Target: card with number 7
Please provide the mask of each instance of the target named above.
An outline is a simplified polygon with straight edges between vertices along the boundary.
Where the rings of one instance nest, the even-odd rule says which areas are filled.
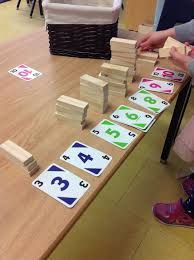
[[[31,68],[23,64],[20,65],[8,71],[11,74],[25,81],[30,81],[42,75],[42,73]]]
[[[161,113],[164,110],[170,105],[168,102],[155,95],[148,91],[144,90],[139,90],[139,91],[134,94],[135,95],[130,96],[128,100],[141,106],[157,114]]]
[[[174,85],[174,83],[172,82],[168,82],[160,80],[158,80],[147,78],[142,78],[141,83],[140,81],[139,88],[141,89],[145,89],[150,91],[166,93],[166,94],[170,94],[173,93]]]

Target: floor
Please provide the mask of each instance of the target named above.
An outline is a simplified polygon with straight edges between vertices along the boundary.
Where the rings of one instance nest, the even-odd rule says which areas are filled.
[[[175,177],[176,172],[187,166],[172,152],[167,166],[160,164],[159,160],[162,147],[173,109],[173,104],[162,116],[158,122],[149,132],[144,139],[137,147],[133,153],[127,158],[120,168],[81,217],[70,232],[66,236],[49,258],[49,260],[194,260],[194,237],[192,229],[169,227],[159,223],[152,217],[152,206],[155,202],[162,201],[167,202],[176,200],[180,197],[185,197],[179,182]],[[29,19],[29,9],[24,0],[19,11],[15,11],[16,1],[13,0],[6,3],[0,4],[0,42],[4,42],[36,30],[45,24],[43,20],[39,15],[38,9],[35,10],[33,19]],[[191,116],[193,112],[194,95],[193,93],[183,121],[183,126]]]

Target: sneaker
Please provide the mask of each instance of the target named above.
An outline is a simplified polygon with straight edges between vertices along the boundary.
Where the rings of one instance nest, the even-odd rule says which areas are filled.
[[[158,203],[153,206],[153,213],[157,220],[158,220],[164,224],[171,225],[181,226],[185,227],[189,227],[194,228],[194,219],[190,216],[187,213],[183,207],[183,203],[181,199],[178,201],[179,202],[166,204],[162,203]]]
[[[190,196],[191,195],[193,190],[194,190],[194,183],[193,172],[192,174],[185,178],[182,183],[182,186],[186,194]]]

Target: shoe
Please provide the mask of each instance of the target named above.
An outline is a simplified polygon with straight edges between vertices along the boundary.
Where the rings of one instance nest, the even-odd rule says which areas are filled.
[[[194,190],[194,181],[193,174],[188,176],[183,180],[182,185],[182,186],[186,194],[190,196],[191,195],[193,190]]]
[[[163,224],[180,226],[194,228],[194,219],[189,215],[187,213],[183,207],[183,203],[181,198],[178,202],[174,203],[164,204],[166,203],[158,203],[153,206],[153,213],[156,219],[163,223]]]

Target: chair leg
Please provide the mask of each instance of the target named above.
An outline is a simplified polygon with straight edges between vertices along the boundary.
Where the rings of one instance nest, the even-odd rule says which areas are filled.
[[[22,0],[19,0],[17,4],[17,7],[16,7],[18,11],[21,1]]]
[[[34,10],[36,2],[36,0],[33,0],[32,5],[31,11],[30,13],[30,17],[31,19],[34,11]]]
[[[40,15],[43,16],[43,11],[42,4],[42,0],[39,0],[39,7]]]

